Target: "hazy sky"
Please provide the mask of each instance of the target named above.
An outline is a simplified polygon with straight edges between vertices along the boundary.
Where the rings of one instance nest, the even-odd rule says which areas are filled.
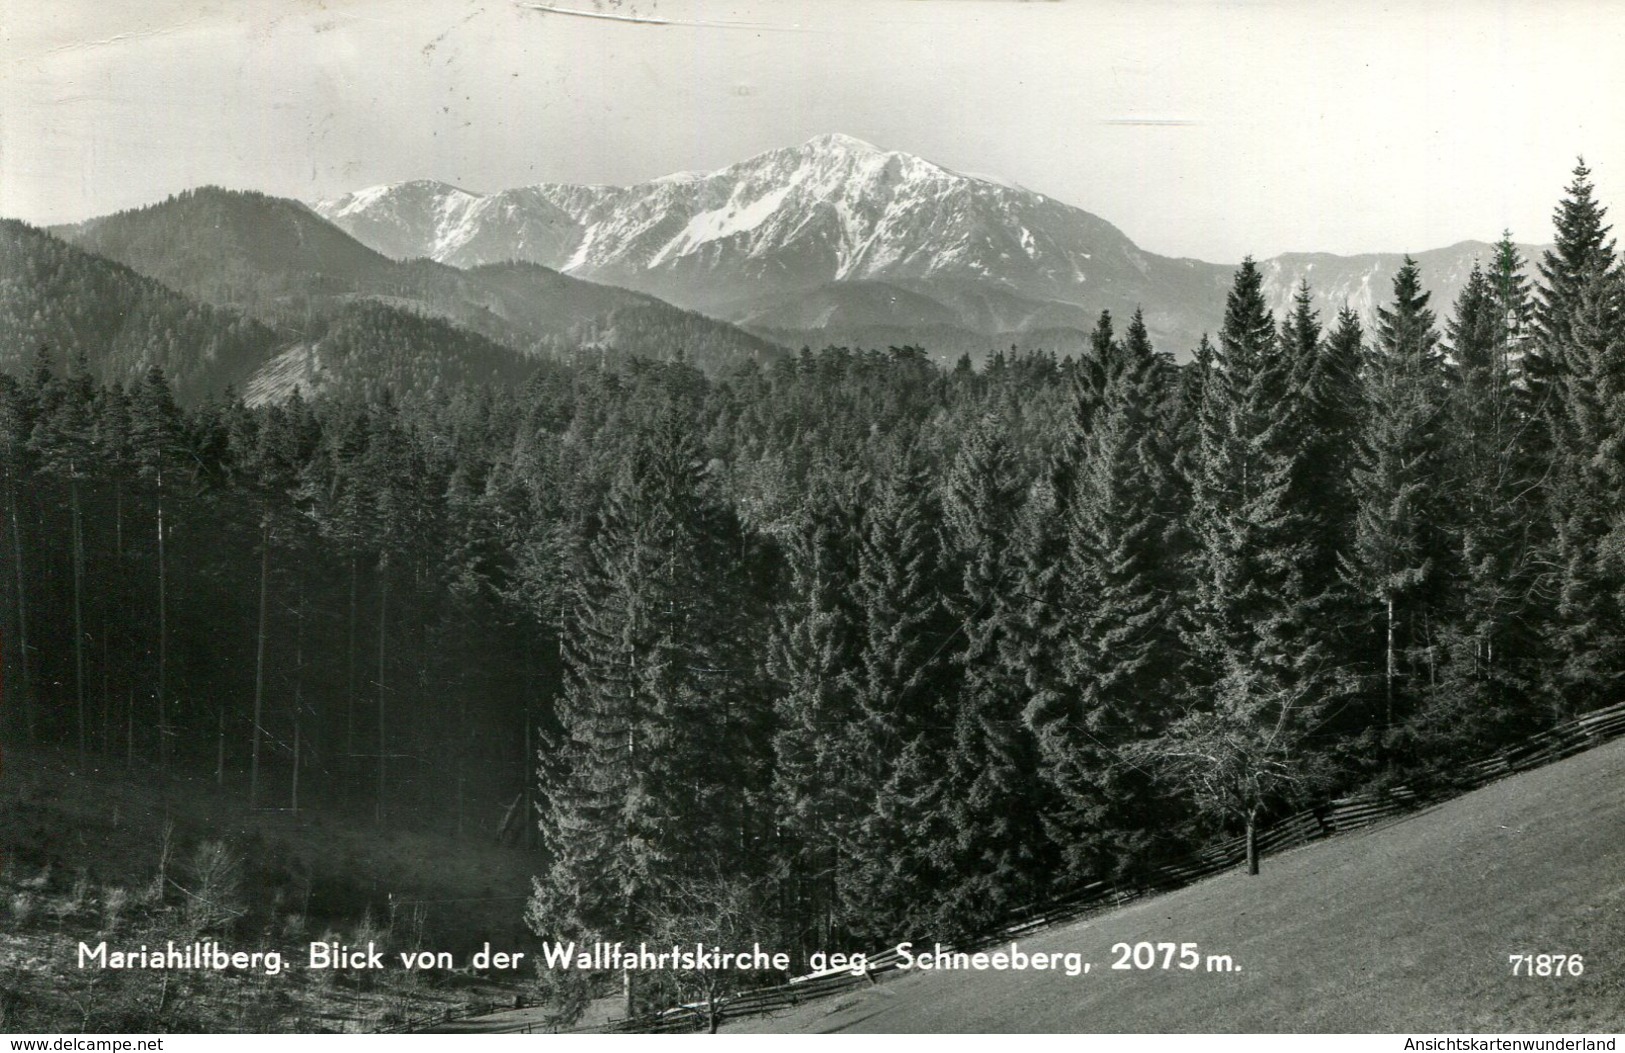
[[[580,14],[545,12],[507,0],[0,0],[0,214],[42,223],[75,219],[144,203],[205,182],[315,200],[379,182],[431,177],[481,191],[545,181],[627,183],[683,169],[710,169],[827,131],[841,131],[966,172],[996,175],[1092,211],[1157,253],[1228,262],[1290,250],[1419,250],[1512,230],[1519,241],[1549,240],[1551,212],[1580,152],[1617,217],[1625,205],[1625,2],[1507,0],[1472,2],[1017,2],[1013,0],[533,0]]]

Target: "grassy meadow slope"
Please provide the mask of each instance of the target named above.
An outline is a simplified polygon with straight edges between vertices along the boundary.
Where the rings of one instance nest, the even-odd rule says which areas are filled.
[[[1510,778],[1397,822],[1268,857],[1257,879],[1235,872],[1020,941],[1024,952],[1079,951],[1093,966],[1086,976],[1033,972],[912,972],[855,994],[729,1025],[737,1031],[1000,1032],[1585,1032],[1625,1030],[1625,741],[1617,741],[1550,766]],[[1241,969],[1235,973],[1113,971],[1113,943],[1197,941],[1203,954],[1230,954]],[[1585,969],[1580,977],[1513,977],[1509,953],[1583,954]]]

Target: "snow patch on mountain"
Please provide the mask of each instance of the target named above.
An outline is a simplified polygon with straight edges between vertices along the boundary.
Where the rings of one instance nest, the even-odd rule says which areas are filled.
[[[705,173],[694,171],[678,171],[653,179],[652,183],[661,184],[665,183],[676,184],[696,182],[705,178]]]
[[[457,247],[468,241],[476,233],[479,216],[490,202],[490,198],[481,198],[460,191],[440,197],[436,205],[436,220],[433,251],[429,254],[432,258],[442,259]]]
[[[336,219],[350,216],[370,209],[395,189],[396,184],[386,184],[361,189],[335,201],[323,201],[316,204],[315,209],[329,219]]]
[[[670,257],[685,255],[710,242],[722,240],[753,231],[767,220],[783,203],[793,188],[786,186],[769,192],[754,201],[744,205],[732,203],[725,207],[694,215],[681,233],[652,257],[646,265],[649,269],[656,267]]]

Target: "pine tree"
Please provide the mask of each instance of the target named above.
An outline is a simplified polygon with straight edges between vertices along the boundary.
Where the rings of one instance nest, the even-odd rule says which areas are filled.
[[[72,629],[74,644],[74,681],[78,755],[81,765],[87,760],[88,732],[86,702],[87,688],[85,610],[86,591],[83,492],[92,473],[94,454],[91,411],[94,391],[86,362],[81,351],[70,358],[68,376],[59,380],[46,375],[38,396],[41,410],[29,442],[32,450],[38,456],[44,471],[66,481],[69,499],[72,588]]]
[[[0,703],[11,712],[20,713],[25,740],[33,744],[38,733],[29,638],[29,564],[23,542],[24,530],[19,496],[26,492],[32,468],[28,442],[33,426],[30,402],[23,387],[8,374],[0,374],[0,473],[5,485],[6,545],[12,561],[12,573],[6,583],[14,592],[15,623],[7,623],[4,642],[12,648],[11,668],[17,671],[1,683],[9,683],[11,689]]]
[[[255,637],[254,687],[250,740],[249,808],[258,807],[259,801],[262,741],[265,736],[268,638],[270,634],[269,611],[274,533],[278,512],[294,486],[297,469],[294,441],[281,408],[274,406],[257,415],[240,410],[231,416],[233,445],[237,467],[241,475],[240,488],[258,498],[259,537],[258,610]]]
[[[320,532],[344,562],[347,598],[345,618],[343,755],[351,766],[358,754],[356,735],[360,697],[361,609],[361,573],[373,528],[365,462],[369,427],[366,414],[353,407],[339,407],[329,412],[318,457],[313,460],[314,512]]]
[[[406,569],[404,557],[416,539],[414,491],[419,472],[395,402],[385,397],[370,416],[366,448],[359,465],[368,502],[366,515],[369,539],[376,553],[377,610],[376,619],[376,784],[374,818],[381,825],[387,819],[389,795],[388,766],[391,737],[391,700],[400,689],[392,675],[392,633],[399,636],[399,589],[391,589]]]
[[[100,646],[101,715],[100,748],[104,754],[111,752],[113,739],[112,722],[114,707],[112,683],[116,675],[121,681],[130,678],[127,644],[120,614],[130,606],[126,560],[126,512],[129,495],[125,482],[134,474],[128,395],[119,385],[104,385],[96,391],[92,406],[91,437],[104,496],[111,489],[112,552],[103,581],[98,584],[98,628],[94,635]],[[127,757],[133,754],[133,743],[126,742]],[[123,723],[128,727],[134,722],[127,718]]]

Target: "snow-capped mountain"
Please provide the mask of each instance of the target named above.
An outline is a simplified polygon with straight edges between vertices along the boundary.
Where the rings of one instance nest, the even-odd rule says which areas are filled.
[[[337,201],[317,204],[316,211],[370,247],[397,259],[424,257],[462,267],[519,260],[553,266],[576,244],[577,224],[533,187],[483,197],[447,184],[422,180],[362,190]]]
[[[426,257],[460,267],[512,260],[536,262],[574,276],[642,291],[676,304],[765,331],[861,333],[863,327],[955,327],[965,336],[1089,329],[1101,309],[1123,318],[1139,305],[1157,345],[1182,354],[1219,325],[1234,266],[1165,257],[1141,250],[1118,228],[1086,211],[1004,181],[958,173],[918,157],[831,133],[706,173],[685,172],[627,187],[545,184],[481,195],[440,183],[410,182],[366,189],[312,207],[366,244],[395,258]],[[1356,257],[1292,254],[1263,262],[1278,312],[1287,308],[1299,279],[1309,277],[1325,320],[1347,301],[1368,320],[1389,294],[1400,255]],[[1446,313],[1473,259],[1489,259],[1487,244],[1468,243],[1419,256],[1440,317]]]
[[[795,293],[847,282],[898,281],[957,310],[966,284],[1034,301],[1075,305],[1083,316],[1145,304],[1154,330],[1179,330],[1177,299],[1222,304],[1224,271],[1193,261],[1169,259],[1140,251],[1118,228],[1084,211],[1022,188],[958,173],[909,154],[884,150],[844,135],[824,135],[797,146],[770,151],[715,172],[679,174],[628,187],[546,184],[481,196],[443,184],[416,182],[371,188],[313,207],[363,242],[395,257],[426,256],[461,267],[516,258],[541,263],[570,275],[647,291],[672,302],[729,318],[747,318]]]

